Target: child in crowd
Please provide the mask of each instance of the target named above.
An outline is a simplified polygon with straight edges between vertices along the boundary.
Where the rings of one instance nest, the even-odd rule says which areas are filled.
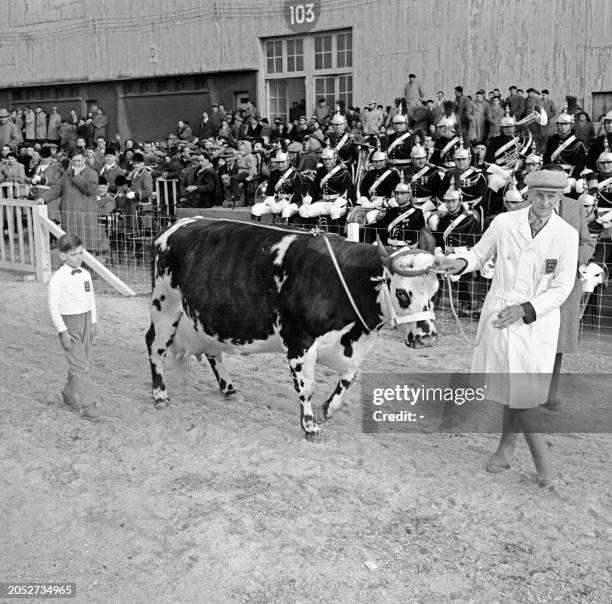
[[[109,193],[109,186],[104,176],[100,176],[97,191],[98,215],[98,222],[99,228],[96,234],[93,252],[103,264],[109,264],[109,252],[110,248],[109,243],[109,221],[112,213],[115,208],[115,196]]]
[[[48,303],[53,323],[59,334],[60,341],[68,364],[68,377],[62,391],[63,404],[67,408],[80,414],[86,419],[94,422],[100,417],[96,406],[94,389],[90,378],[91,344],[97,333],[97,317],[95,300],[90,272],[81,267],[83,256],[82,242],[76,235],[64,234],[59,238],[57,246],[63,264],[53,275],[49,284],[49,292]]]

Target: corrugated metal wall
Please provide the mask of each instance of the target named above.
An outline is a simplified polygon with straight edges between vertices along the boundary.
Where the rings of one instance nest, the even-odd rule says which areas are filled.
[[[357,104],[372,96],[386,102],[401,93],[408,72],[418,73],[429,96],[442,87],[451,98],[454,85],[462,84],[468,94],[478,88],[499,87],[504,94],[510,84],[550,88],[552,98],[560,99],[568,92],[582,98],[589,109],[591,92],[612,90],[612,1],[608,0],[360,0],[322,0],[322,12],[315,30],[353,27],[355,98]],[[283,16],[283,0],[127,0],[9,0],[5,16],[0,22],[0,87],[63,81],[90,81],[186,73],[261,68],[262,62],[259,37],[291,34]],[[158,62],[150,62],[150,45],[156,45]]]

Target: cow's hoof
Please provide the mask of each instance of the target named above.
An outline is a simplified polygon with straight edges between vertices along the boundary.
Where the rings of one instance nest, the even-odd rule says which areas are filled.
[[[226,398],[231,396],[237,394],[237,390],[231,385],[224,391],[222,391],[224,395]]]
[[[170,403],[169,399],[159,399],[154,401],[154,408],[157,410],[161,410],[169,407]]]
[[[305,435],[305,439],[309,442],[319,442],[321,441],[323,436],[323,432],[319,429],[317,431],[313,432],[306,432]]]

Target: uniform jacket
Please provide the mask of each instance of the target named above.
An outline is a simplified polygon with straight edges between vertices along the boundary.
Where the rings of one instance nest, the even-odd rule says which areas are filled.
[[[570,132],[569,136],[563,139],[557,134],[552,135],[547,141],[546,148],[543,158],[544,164],[553,163],[564,164],[573,166],[570,175],[574,178],[579,178],[586,164],[586,154],[584,146],[577,134],[575,140],[556,156],[554,160],[551,159],[553,153],[574,133]]]
[[[365,175],[361,183],[359,194],[369,199],[373,197],[383,197],[388,198],[392,196],[396,185],[400,182],[400,176],[396,170],[385,167],[380,169],[371,168]],[[371,187],[377,182],[379,178],[387,172],[389,172],[382,181],[378,184],[373,192],[370,192]]]
[[[272,170],[269,178],[265,194],[266,196],[285,195],[290,196],[290,202],[301,206],[303,185],[301,175],[295,168],[291,168],[292,171],[286,176],[282,184],[277,189],[277,185],[281,179],[287,172],[287,170]]]

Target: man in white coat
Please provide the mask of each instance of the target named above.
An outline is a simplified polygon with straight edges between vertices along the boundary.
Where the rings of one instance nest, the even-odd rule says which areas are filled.
[[[493,255],[497,255],[492,284],[482,310],[472,364],[472,373],[487,373],[487,398],[504,404],[503,431],[498,449],[488,462],[487,470],[495,473],[510,467],[519,432],[523,431],[536,466],[538,484],[544,486],[552,480],[553,474],[543,434],[535,432],[533,408],[546,403],[556,354],[560,320],[560,306],[570,294],[574,285],[578,250],[578,232],[554,212],[568,183],[562,172],[543,170],[528,174],[524,181],[529,188],[530,207],[497,216],[475,246],[459,257],[437,260],[438,268],[454,274],[479,270]]]

